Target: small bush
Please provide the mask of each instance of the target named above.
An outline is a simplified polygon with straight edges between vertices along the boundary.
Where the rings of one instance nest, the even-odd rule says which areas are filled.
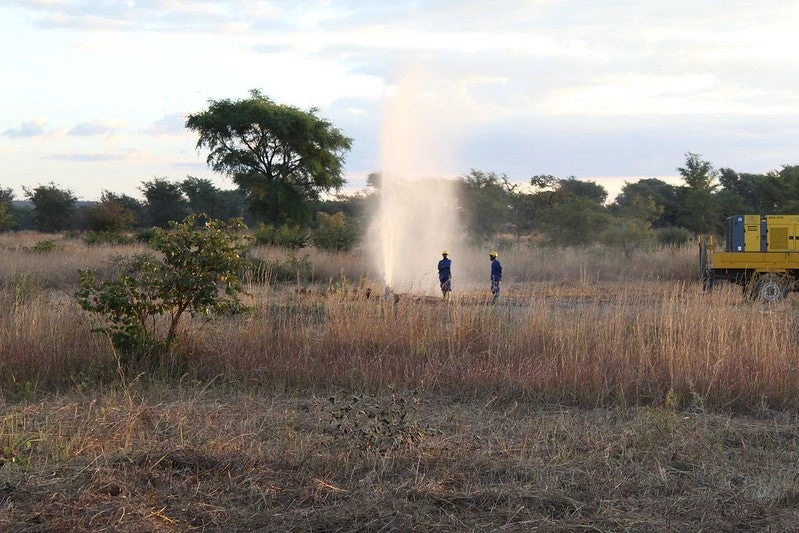
[[[276,227],[273,225],[261,224],[255,229],[254,236],[256,243],[275,246],[292,249],[299,249],[303,248],[307,245],[308,235],[297,226],[283,225]]]
[[[297,257],[292,251],[284,262],[276,260],[249,259],[245,267],[242,277],[248,281],[254,283],[269,284],[283,282],[313,281],[313,266],[307,254],[301,257]]]
[[[642,219],[634,218],[617,217],[613,219],[599,236],[600,242],[614,249],[616,249],[624,253],[625,257],[632,258],[635,252],[648,250],[652,248],[656,239],[656,232],[651,228],[651,224],[647,221]]]
[[[245,309],[237,297],[243,290],[238,275],[246,263],[242,257],[246,241],[237,232],[244,227],[240,219],[225,223],[210,219],[202,228],[195,225],[198,217],[189,216],[181,223],[171,223],[171,230],[157,230],[149,244],[165,258],[159,261],[142,255],[133,258],[124,274],[98,285],[96,281],[97,273],[91,270],[81,271],[80,289],[75,296],[83,309],[104,317],[105,325],[96,330],[108,334],[116,347],[127,355],[137,358],[142,354],[159,355],[168,351],[176,335],[180,318],[186,313],[212,316],[239,312]],[[158,336],[156,316],[167,315],[169,319],[168,331],[164,337]]]
[[[84,243],[91,246],[108,245],[127,245],[137,242],[136,238],[115,232],[107,231],[89,231],[83,238]]]
[[[136,241],[147,244],[155,237],[157,228],[152,227],[150,228],[143,229],[137,232],[134,237]]]
[[[657,238],[659,244],[666,245],[681,245],[691,241],[694,237],[693,233],[688,229],[681,227],[668,227],[664,228],[657,229]]]
[[[60,249],[61,245],[54,240],[45,240],[39,241],[33,246],[24,248],[26,252],[37,253],[48,253],[56,251]]]
[[[323,250],[334,251],[348,251],[352,249],[357,242],[358,237],[356,229],[348,222],[344,213],[340,212],[330,215],[319,211],[317,218],[319,225],[318,229],[312,234],[311,239],[315,247]]]

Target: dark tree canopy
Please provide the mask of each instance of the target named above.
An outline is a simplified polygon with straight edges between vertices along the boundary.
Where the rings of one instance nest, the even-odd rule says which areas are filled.
[[[633,182],[625,183],[620,193],[614,201],[614,206],[624,211],[631,207],[642,198],[651,198],[660,209],[660,214],[653,222],[653,227],[660,228],[677,225],[676,214],[678,203],[678,196],[677,187],[657,178],[646,178]]]
[[[189,203],[185,197],[180,184],[161,178],[155,178],[142,184],[141,190],[146,199],[146,217],[149,225],[165,228],[169,226],[169,222],[182,220],[190,214]]]
[[[320,193],[333,189],[338,190],[345,182],[342,173],[345,153],[350,149],[352,140],[344,135],[328,121],[318,117],[316,107],[306,111],[287,105],[277,104],[257,90],[252,90],[249,98],[233,101],[229,99],[211,100],[207,110],[187,117],[186,127],[199,134],[197,149],[208,148],[210,152],[206,160],[213,169],[230,177],[239,188],[247,193],[252,211],[264,221],[276,223],[305,222],[309,219],[308,201],[317,199]]]
[[[136,218],[134,212],[116,201],[110,200],[101,200],[98,204],[88,207],[85,214],[84,223],[87,229],[92,231],[119,232],[130,229],[134,225]]]
[[[77,199],[71,190],[59,188],[52,182],[47,185],[40,185],[33,189],[23,188],[26,196],[32,203],[34,207],[34,223],[41,232],[55,232],[64,230],[69,228],[72,222]]]
[[[678,198],[681,211],[677,219],[680,225],[696,233],[704,233],[714,230],[720,225],[721,217],[718,204],[714,200],[714,194],[718,188],[717,178],[718,174],[710,162],[705,161],[700,154],[689,152],[685,154],[686,160],[685,166],[676,168],[686,184],[678,189]]]
[[[585,180],[580,180],[573,176],[559,181],[557,185],[557,190],[563,193],[568,197],[586,198],[599,204],[603,204],[607,198],[608,194],[606,189],[602,186],[593,181]]]
[[[189,176],[179,185],[188,199],[190,209],[193,214],[199,215],[204,214],[211,218],[226,221],[236,218],[244,218],[247,203],[245,195],[239,190],[219,190],[210,180]]]
[[[146,207],[143,202],[126,194],[117,194],[107,190],[102,191],[100,202],[104,204],[115,204],[127,210],[133,214],[132,226],[140,226],[146,221]]]
[[[461,209],[465,216],[468,229],[475,235],[486,237],[499,231],[504,224],[512,223],[513,218],[512,213],[513,195],[506,175],[472,169],[469,174],[459,176],[459,193]]]
[[[12,212],[14,195],[13,189],[0,187],[0,231],[5,230],[12,226],[13,220]]]

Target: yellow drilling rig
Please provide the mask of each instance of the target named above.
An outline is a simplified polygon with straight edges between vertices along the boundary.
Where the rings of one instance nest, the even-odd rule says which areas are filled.
[[[724,250],[718,250],[714,237],[700,237],[699,242],[699,259],[700,277],[705,291],[710,291],[718,279],[740,284],[749,297],[771,302],[784,299],[791,290],[795,290],[799,281],[799,215],[734,215],[726,218]]]

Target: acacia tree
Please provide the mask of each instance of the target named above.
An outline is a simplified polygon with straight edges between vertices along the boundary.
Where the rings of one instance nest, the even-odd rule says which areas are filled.
[[[339,189],[345,182],[342,173],[345,153],[350,149],[352,140],[344,135],[328,121],[317,116],[318,108],[303,111],[292,106],[277,104],[257,90],[251,90],[249,98],[233,101],[229,99],[211,100],[207,110],[187,117],[186,127],[199,134],[197,149],[210,149],[207,162],[214,170],[230,177],[239,188],[247,193],[252,213],[265,222],[278,223],[291,223],[306,222],[309,218],[309,202],[318,198],[321,192]]]

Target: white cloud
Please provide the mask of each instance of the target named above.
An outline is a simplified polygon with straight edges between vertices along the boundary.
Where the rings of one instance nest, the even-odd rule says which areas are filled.
[[[186,115],[182,113],[174,113],[172,114],[166,115],[155,121],[147,128],[142,132],[154,135],[164,135],[183,134],[186,132],[185,125]]]
[[[24,122],[15,128],[10,128],[3,131],[3,135],[10,138],[17,138],[38,137],[46,134],[46,121],[39,119],[36,119]]]
[[[76,125],[67,132],[67,136],[85,136],[108,135],[112,135],[124,127],[123,123],[99,120],[95,120],[97,121],[85,122]]]
[[[723,165],[773,167],[795,158],[795,119],[799,111],[799,65],[793,57],[799,6],[796,2],[673,0],[666,2],[563,0],[457,0],[373,2],[358,0],[230,1],[137,0],[97,2],[86,0],[0,1],[0,46],[15,51],[0,58],[0,69],[14,81],[4,86],[7,100],[15,103],[0,118],[0,133],[18,141],[4,143],[1,163],[23,179],[97,176],[105,184],[101,167],[129,182],[203,164],[205,155],[195,152],[196,138],[183,127],[183,114],[205,110],[209,99],[244,98],[256,87],[277,101],[305,108],[315,106],[354,140],[346,171],[355,174],[379,169],[384,103],[412,66],[429,74],[415,96],[428,114],[419,126],[426,137],[435,132],[433,147],[445,155],[453,174],[473,167],[524,174],[545,173],[586,176],[663,175],[674,170],[686,150],[697,151]],[[151,159],[114,159],[134,149]],[[113,134],[100,148],[95,136]],[[62,151],[68,155],[56,160],[43,155]]]

